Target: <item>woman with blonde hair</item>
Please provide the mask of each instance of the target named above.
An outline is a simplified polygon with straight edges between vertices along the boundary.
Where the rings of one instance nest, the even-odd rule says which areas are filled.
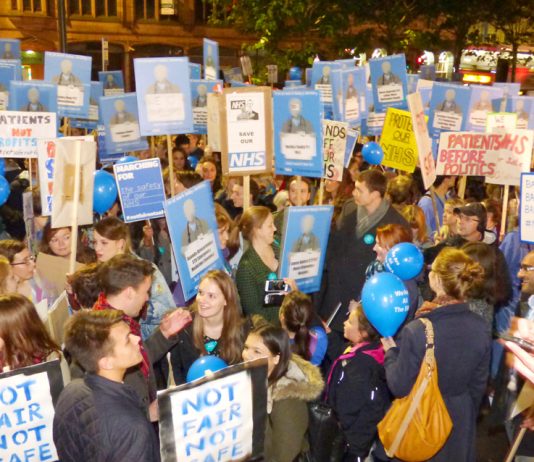
[[[424,212],[418,205],[405,205],[400,212],[401,214],[406,220],[410,226],[413,236],[413,242],[418,248],[422,250],[433,245],[433,243],[430,239],[427,232],[426,220]]]
[[[481,283],[484,276],[484,269],[462,250],[446,247],[436,257],[429,276],[431,288],[436,295],[433,301],[424,303],[417,313],[416,318],[402,329],[396,341],[390,337],[382,339],[386,355],[384,364],[388,386],[393,395],[400,398],[409,394],[418,376],[426,349],[425,325],[418,318],[424,318],[432,323],[434,334],[434,347],[438,376],[439,388],[453,424],[452,430],[444,445],[431,460],[472,462],[476,460],[475,448],[477,415],[487,384],[491,347],[490,328],[481,316],[470,311],[467,299],[473,287]]]
[[[16,277],[11,268],[9,261],[6,257],[0,255],[0,294],[14,293],[18,292],[17,291],[18,282]]]

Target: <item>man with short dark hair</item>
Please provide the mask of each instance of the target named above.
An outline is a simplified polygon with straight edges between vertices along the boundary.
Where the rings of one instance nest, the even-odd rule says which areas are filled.
[[[347,310],[349,302],[353,299],[358,300],[365,280],[365,271],[367,267],[375,258],[374,248],[377,228],[389,224],[396,224],[405,225],[409,230],[409,225],[401,215],[393,208],[385,197],[387,182],[385,175],[377,170],[365,170],[358,175],[353,193],[353,200],[349,200],[344,204],[337,222],[337,227],[331,232],[325,264],[325,272],[322,279],[322,288],[319,296],[316,300],[320,316],[324,319],[328,318],[340,302],[341,308],[333,320],[330,327],[341,336],[343,335],[343,323],[347,317]]]
[[[308,205],[311,195],[311,183],[309,179],[304,177],[294,176],[288,180],[288,194],[289,206],[303,206]],[[275,234],[275,239],[280,243],[283,230],[284,214],[284,210],[273,212],[273,218],[276,229]]]
[[[83,310],[73,315],[66,324],[65,335],[66,347],[75,359],[87,372],[85,378],[72,381],[62,392],[56,405],[53,431],[55,444],[61,462],[110,462],[133,461],[156,462],[160,460],[158,443],[154,429],[147,418],[145,409],[134,389],[123,381],[126,371],[142,362],[143,358],[140,349],[140,337],[132,334],[128,325],[124,322],[121,312],[115,310],[91,311]]]

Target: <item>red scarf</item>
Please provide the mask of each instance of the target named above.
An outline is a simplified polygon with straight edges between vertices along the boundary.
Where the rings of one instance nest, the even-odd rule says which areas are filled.
[[[148,379],[150,369],[148,356],[143,343],[141,336],[141,329],[139,323],[134,319],[123,313],[122,318],[125,323],[128,324],[131,333],[136,336],[140,337],[139,347],[142,355],[143,359],[140,365],[141,371],[146,379]],[[108,302],[104,294],[105,293],[100,293],[97,301],[93,307],[93,310],[99,311],[100,310],[111,309],[116,310],[116,308],[112,307]]]

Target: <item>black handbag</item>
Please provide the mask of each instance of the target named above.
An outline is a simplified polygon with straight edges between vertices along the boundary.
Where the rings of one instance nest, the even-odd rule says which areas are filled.
[[[310,455],[313,462],[342,462],[345,450],[345,442],[339,422],[332,408],[326,403],[321,401],[308,402],[309,426],[308,432],[310,448]]]

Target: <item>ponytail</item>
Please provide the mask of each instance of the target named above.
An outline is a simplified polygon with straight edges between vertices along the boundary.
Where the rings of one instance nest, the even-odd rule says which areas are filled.
[[[299,291],[293,291],[286,295],[280,309],[280,315],[283,317],[286,330],[295,335],[292,348],[294,353],[308,360],[312,357],[309,348],[311,336],[309,331],[313,317],[313,310],[311,300],[307,295]]]

